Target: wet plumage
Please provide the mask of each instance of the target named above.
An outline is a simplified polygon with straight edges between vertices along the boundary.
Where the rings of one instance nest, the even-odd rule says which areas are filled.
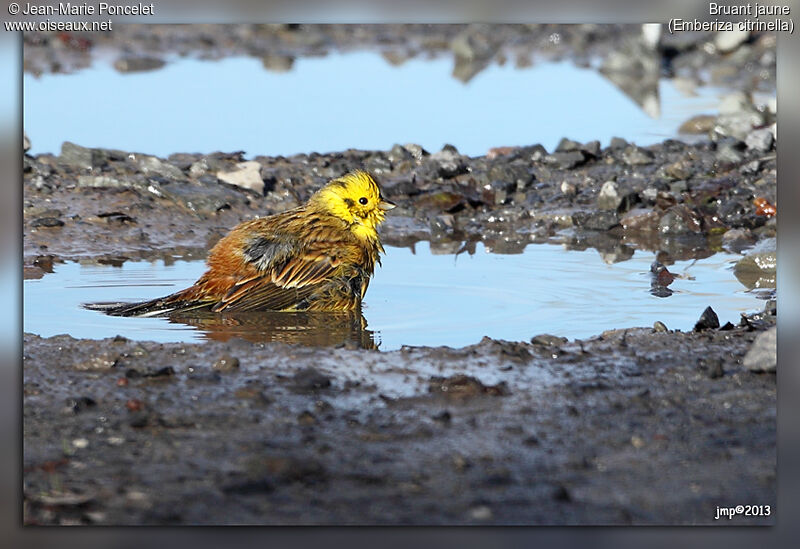
[[[372,176],[366,172],[354,171],[332,181],[313,195],[303,206],[278,214],[241,223],[215,245],[208,256],[208,270],[191,287],[162,298],[135,304],[96,304],[87,306],[116,316],[164,316],[196,311],[229,312],[263,310],[280,311],[348,311],[358,309],[365,294],[376,263],[380,264],[380,254],[384,252],[376,229],[393,204],[382,197],[380,189]]]

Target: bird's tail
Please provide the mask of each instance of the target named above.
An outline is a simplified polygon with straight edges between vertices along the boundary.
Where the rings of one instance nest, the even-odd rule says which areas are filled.
[[[191,288],[179,292],[163,297],[147,301],[134,303],[114,302],[86,303],[81,306],[85,309],[99,311],[111,316],[138,317],[157,317],[170,316],[192,311],[211,308],[213,302],[192,298]]]

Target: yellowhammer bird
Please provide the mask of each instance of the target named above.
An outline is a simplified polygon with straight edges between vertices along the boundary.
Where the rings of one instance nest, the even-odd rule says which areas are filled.
[[[131,304],[93,304],[86,307],[117,316],[165,316],[200,310],[217,312],[266,310],[277,311],[348,311],[358,309],[365,294],[376,263],[380,264],[379,254],[384,252],[376,229],[394,204],[384,198],[374,178],[365,171],[354,171],[332,181],[311,196],[306,204],[282,213],[241,223],[213,247],[207,260],[208,270],[191,287],[162,298]]]

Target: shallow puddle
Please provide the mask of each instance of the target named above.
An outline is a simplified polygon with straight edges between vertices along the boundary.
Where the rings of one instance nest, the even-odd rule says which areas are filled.
[[[118,73],[108,61],[97,61],[94,67],[71,74],[24,75],[24,128],[32,143],[31,154],[58,153],[63,142],[165,156],[177,152],[245,151],[247,156],[339,151],[349,149],[388,150],[396,143],[418,143],[433,153],[448,142],[470,156],[484,155],[491,147],[542,144],[551,152],[563,136],[585,142],[596,139],[606,146],[615,135],[645,146],[676,136],[680,124],[695,114],[715,114],[721,91],[703,87],[687,91],[676,81],[661,79],[648,109],[660,111],[654,118],[598,71],[568,62],[545,62],[521,69],[511,63],[490,65],[465,84],[452,76],[452,58],[413,59],[394,67],[376,52],[357,52],[297,59],[288,72],[270,72],[255,58],[228,58],[217,61],[178,59],[155,72]]]
[[[739,323],[740,313],[763,309],[763,302],[736,279],[731,266],[740,257],[722,252],[697,261],[678,261],[668,269],[678,276],[669,287],[673,293],[668,298],[652,295],[650,267],[655,254],[637,250],[630,260],[607,265],[596,250],[574,251],[555,244],[531,244],[519,255],[488,254],[480,243],[474,255],[433,255],[427,242],[419,242],[414,249],[387,247],[387,253],[371,284],[363,309],[363,318],[351,315],[251,314],[234,317],[200,316],[181,321],[157,318],[129,318],[111,317],[79,307],[88,302],[143,300],[165,295],[189,285],[206,270],[203,261],[147,262],[125,262],[121,267],[73,263],[59,264],[41,279],[24,281],[24,331],[46,336],[66,333],[78,338],[100,339],[120,335],[137,340],[168,341],[198,341],[239,337],[253,341],[283,341],[319,345],[352,344],[390,350],[406,345],[445,345],[457,347],[478,342],[484,336],[509,340],[528,340],[536,334],[547,333],[571,338],[586,338],[609,329],[651,325],[662,320],[670,329],[691,330],[705,307],[712,306],[721,322]]]

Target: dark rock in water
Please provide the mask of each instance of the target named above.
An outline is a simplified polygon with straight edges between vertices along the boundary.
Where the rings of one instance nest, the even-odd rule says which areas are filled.
[[[295,392],[302,393],[312,393],[331,386],[331,378],[314,368],[310,367],[299,371],[292,377],[292,388]]]
[[[667,286],[673,282],[675,278],[674,274],[668,271],[667,267],[658,261],[654,261],[650,266],[650,270],[653,281],[662,286]]]
[[[623,151],[622,158],[624,162],[631,166],[646,165],[652,163],[654,159],[654,154],[648,150],[635,146],[629,146]]]
[[[749,247],[755,242],[755,238],[751,231],[747,229],[740,229],[731,229],[725,232],[722,237],[722,247],[729,251],[739,254]]]
[[[658,212],[651,209],[642,208],[639,208],[628,211],[620,220],[623,230],[639,233],[640,232],[652,232],[657,231],[660,217]]]
[[[702,228],[701,222],[694,211],[690,210],[687,206],[680,204],[670,208],[660,220],[658,229],[660,233],[666,234],[702,233]]]
[[[548,164],[553,165],[560,169],[571,169],[586,162],[586,157],[582,151],[571,151],[569,152],[555,152],[544,157],[543,161]]]
[[[564,137],[560,141],[556,148],[555,147],[555,152],[565,152],[576,151],[581,150],[582,147],[580,143]]]
[[[674,281],[675,277],[672,273],[668,271],[667,267],[655,260],[651,265],[651,288],[650,293],[657,297],[670,297],[673,293],[673,291],[667,287]]]
[[[618,150],[626,148],[629,144],[625,139],[618,137],[612,137],[608,148],[612,150]]]
[[[667,287],[663,286],[655,285],[651,285],[650,294],[656,297],[663,298],[669,297],[673,295],[673,290]]]
[[[619,225],[619,217],[616,211],[608,210],[600,210],[602,211],[584,212],[576,212],[571,216],[575,225],[583,229],[590,230],[605,231]]]
[[[718,316],[709,305],[703,312],[697,323],[695,324],[694,331],[698,332],[710,329],[716,329],[720,327]]]

